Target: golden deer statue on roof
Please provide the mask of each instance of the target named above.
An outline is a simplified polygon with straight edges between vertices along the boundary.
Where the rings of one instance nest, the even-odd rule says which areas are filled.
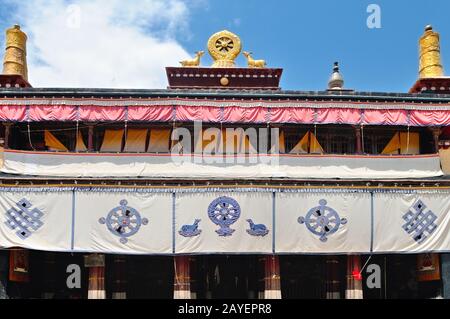
[[[266,66],[266,61],[264,60],[254,60],[251,55],[252,55],[252,52],[248,52],[244,51],[243,54],[247,59],[249,69],[250,68],[265,68]]]
[[[195,58],[188,60],[180,61],[180,64],[184,67],[196,67],[200,65],[200,60],[203,55],[204,55],[204,51],[197,51],[196,54]]]

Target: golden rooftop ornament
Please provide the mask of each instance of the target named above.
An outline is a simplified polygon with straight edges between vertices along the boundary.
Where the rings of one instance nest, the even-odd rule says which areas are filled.
[[[15,25],[6,31],[6,49],[4,57],[3,75],[20,75],[26,80],[28,80],[28,73],[26,55],[26,45],[27,37],[25,33],[21,31],[19,25]]]
[[[440,49],[440,40],[439,33],[433,31],[433,29],[431,25],[426,26],[424,35],[420,39],[419,43],[420,47],[420,59],[419,76],[421,79],[426,78],[431,78],[442,77],[444,74],[443,68],[441,60]]]
[[[252,52],[245,52],[244,50],[243,54],[247,59],[249,69],[250,68],[265,68],[266,66],[266,61],[264,60],[254,60],[251,55],[252,55]]]
[[[212,35],[208,42],[208,50],[210,54],[214,61],[212,67],[221,68],[230,68],[235,67],[235,60],[241,52],[241,42],[240,38],[236,35],[226,30],[225,30]]]
[[[198,67],[200,64],[200,60],[203,55],[204,55],[204,51],[199,51],[195,53],[197,54],[196,55],[194,59],[188,60],[180,61],[180,64],[184,67]]]

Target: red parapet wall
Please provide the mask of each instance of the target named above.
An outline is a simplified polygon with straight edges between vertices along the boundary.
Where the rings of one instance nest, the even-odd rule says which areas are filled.
[[[167,67],[166,69],[169,86],[170,89],[249,89],[280,90],[279,85],[283,70],[279,68],[274,69],[270,68],[213,68],[191,67]]]
[[[444,94],[450,94],[450,77],[439,77],[437,78],[429,78],[419,79],[410,90],[409,93],[421,93]]]
[[[0,87],[3,88],[28,88],[32,86],[20,75],[0,75]]]

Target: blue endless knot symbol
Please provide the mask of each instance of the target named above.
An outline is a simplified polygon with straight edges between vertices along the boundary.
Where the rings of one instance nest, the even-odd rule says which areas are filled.
[[[13,230],[17,230],[16,235],[23,240],[24,240],[30,237],[34,231],[36,231],[43,226],[44,223],[40,220],[44,214],[37,208],[31,209],[32,205],[27,199],[23,199],[16,203],[18,209],[14,207],[10,209],[6,212],[7,220],[5,223],[9,228]]]
[[[220,197],[215,200],[209,205],[208,210],[208,215],[212,222],[221,228],[215,231],[219,236],[226,237],[231,236],[236,231],[230,228],[231,225],[237,222],[241,214],[241,210],[240,206],[238,202],[232,198],[228,197]]]
[[[341,225],[346,225],[348,221],[344,218],[340,218],[339,214],[332,208],[327,206],[327,201],[323,199],[319,201],[319,206],[313,208],[309,210],[305,217],[299,217],[297,221],[301,224],[305,224],[308,230],[312,233],[320,237],[321,242],[327,242],[329,236],[337,232]]]
[[[437,219],[437,217],[431,210],[425,211],[427,207],[421,200],[418,200],[408,211],[403,217],[407,224],[403,225],[404,230],[413,237],[413,238],[419,245],[423,242],[437,229],[437,225],[434,223]]]
[[[112,209],[109,213],[106,218],[100,218],[99,221],[100,224],[106,224],[109,231],[113,234],[120,237],[120,242],[125,245],[128,241],[128,238],[136,234],[139,230],[142,225],[147,225],[149,221],[147,218],[142,218],[137,210],[133,208],[128,206],[128,202],[125,200],[120,201],[120,206]]]

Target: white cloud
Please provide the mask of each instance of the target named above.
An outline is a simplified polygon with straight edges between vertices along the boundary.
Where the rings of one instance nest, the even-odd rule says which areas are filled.
[[[80,87],[143,88],[162,88],[167,86],[165,66],[177,66],[179,61],[190,56],[173,36],[185,29],[188,23],[189,10],[183,0],[134,0],[130,1],[112,0],[80,0],[67,2],[63,0],[28,0],[16,3],[17,16],[29,38],[28,47],[29,81],[34,87]]]

